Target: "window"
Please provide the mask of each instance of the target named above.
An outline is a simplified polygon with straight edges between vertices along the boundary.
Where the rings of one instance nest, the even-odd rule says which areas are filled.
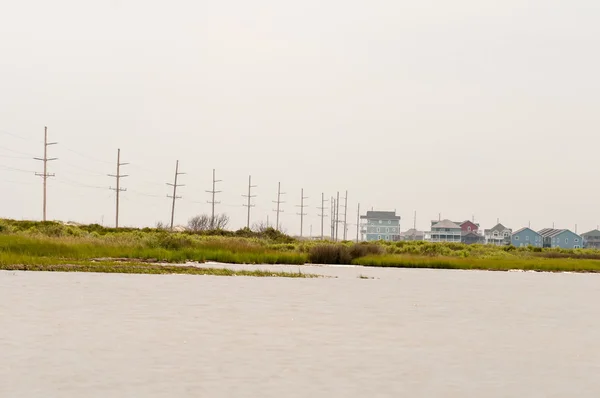
[[[578,243],[579,242],[579,238],[575,238],[574,241],[574,242]]]
[[[387,227],[385,232],[388,233],[389,233],[389,227]]]
[[[503,235],[505,238],[509,237],[509,232],[505,231],[503,234]]]
[[[381,235],[378,235],[378,240],[381,240]]]
[[[388,220],[388,224],[391,224],[391,220]]]
[[[498,231],[494,231],[493,234],[494,237],[498,237],[499,235]]]
[[[565,238],[565,243],[568,244],[568,238]]]
[[[527,241],[531,240],[529,238],[531,237],[527,236],[526,237],[526,241]]]
[[[469,226],[468,229],[468,231],[471,231],[471,226]]]
[[[382,224],[382,220],[379,220],[379,224]]]
[[[575,248],[577,249],[581,247],[578,245],[574,245],[574,249]]]
[[[513,238],[517,241],[521,238],[518,236],[516,236]]]
[[[378,226],[377,231],[378,233],[381,232],[379,227]]]

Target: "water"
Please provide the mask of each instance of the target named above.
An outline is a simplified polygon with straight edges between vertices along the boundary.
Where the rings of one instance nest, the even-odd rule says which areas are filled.
[[[164,276],[66,273],[0,272],[0,397],[351,397],[600,397],[600,320],[597,313],[600,300],[600,275],[519,273],[314,267],[310,270],[339,278],[299,279],[168,275]],[[360,274],[378,279],[358,279]]]

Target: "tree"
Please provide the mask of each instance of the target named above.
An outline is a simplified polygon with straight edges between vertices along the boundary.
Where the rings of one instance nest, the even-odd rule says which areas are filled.
[[[198,232],[205,231],[209,229],[211,221],[211,217],[205,214],[201,214],[203,215],[198,215],[191,218],[188,221],[187,227],[189,231]]]
[[[230,219],[228,215],[224,214],[219,214],[215,216],[213,228],[215,230],[223,230],[228,226]]]

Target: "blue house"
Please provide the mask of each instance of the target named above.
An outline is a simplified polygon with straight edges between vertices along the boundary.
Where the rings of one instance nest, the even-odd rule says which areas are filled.
[[[547,228],[538,232],[543,238],[543,247],[560,248],[570,249],[583,247],[583,238],[567,229],[560,229]]]
[[[400,241],[400,223],[401,217],[396,215],[394,211],[367,211],[368,214],[360,216],[361,220],[361,234],[362,240],[371,241],[385,240],[390,241]]]
[[[543,241],[542,236],[538,233],[529,228],[526,227],[512,233],[511,239],[511,243],[513,246],[520,247],[534,246],[535,247],[543,247]]]

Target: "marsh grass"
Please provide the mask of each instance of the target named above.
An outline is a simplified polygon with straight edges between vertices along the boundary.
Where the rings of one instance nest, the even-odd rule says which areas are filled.
[[[358,265],[380,267],[415,268],[446,269],[481,270],[500,271],[507,271],[516,269],[529,271],[550,272],[600,272],[600,260],[576,259],[558,259],[535,257],[528,258],[502,259],[489,258],[485,259],[438,257],[433,258],[396,255],[388,255],[386,256],[369,256],[360,258],[353,261],[353,264]]]

